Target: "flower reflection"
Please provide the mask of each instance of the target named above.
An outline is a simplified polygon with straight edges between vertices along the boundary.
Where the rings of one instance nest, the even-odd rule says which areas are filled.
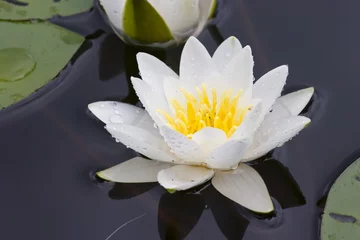
[[[271,195],[279,204],[275,212],[271,214],[263,215],[256,214],[241,207],[231,200],[222,196],[211,184],[203,184],[195,189],[179,192],[172,194],[166,192],[162,194],[159,201],[157,214],[159,235],[162,240],[175,239],[184,239],[198,223],[203,212],[207,210],[211,210],[217,225],[224,236],[228,239],[242,239],[249,225],[255,223],[270,227],[275,227],[282,223],[282,211],[288,208],[297,207],[305,204],[305,200],[301,191],[294,179],[286,168],[284,168],[280,162],[272,159],[257,164],[257,169],[267,182],[269,182],[268,188]],[[116,183],[114,187],[109,192],[110,198],[120,200],[139,196],[155,187],[156,183],[138,183],[128,184]],[[270,169],[272,174],[266,175],[265,169]],[[278,186],[277,183],[285,183]]]

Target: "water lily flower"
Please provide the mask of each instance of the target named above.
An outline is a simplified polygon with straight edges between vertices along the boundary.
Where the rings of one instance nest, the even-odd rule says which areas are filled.
[[[211,58],[204,46],[195,38],[191,36],[185,45],[181,56],[179,76],[161,61],[150,55],[143,53],[136,55],[142,79],[132,77],[132,84],[145,109],[118,102],[97,102],[89,104],[90,111],[106,124],[107,131],[119,142],[153,160],[137,157],[98,173],[100,177],[111,181],[133,183],[158,181],[162,186],[170,191],[186,190],[212,179],[213,186],[225,196],[251,210],[258,212],[269,212],[273,210],[273,205],[266,186],[260,175],[250,166],[245,163],[260,157],[289,140],[311,122],[309,118],[298,115],[311,99],[314,89],[306,88],[280,97],[284,85],[288,74],[288,66],[277,67],[264,75],[253,84],[253,57],[249,46],[243,47],[235,37],[230,37],[222,43]]]
[[[110,23],[116,34],[126,42],[131,44],[140,45],[162,46],[165,47],[177,43],[181,43],[191,36],[197,36],[204,28],[209,18],[213,16],[216,8],[217,0],[146,0],[141,1],[133,0],[99,0],[108,17]]]

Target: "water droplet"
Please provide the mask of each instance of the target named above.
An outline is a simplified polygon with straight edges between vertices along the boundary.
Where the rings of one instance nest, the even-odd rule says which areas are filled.
[[[106,106],[103,104],[100,105],[102,109],[103,108]]]
[[[195,58],[193,57],[190,59],[193,61],[195,61]]]
[[[117,110],[115,110],[114,113],[118,115],[119,114],[121,113]]]
[[[158,128],[156,124],[156,123],[153,124],[154,128],[158,129],[156,128]]]
[[[110,117],[109,121],[112,123],[123,123],[124,122],[123,118],[119,115],[114,115]]]
[[[225,57],[230,57],[231,55],[230,51],[229,53],[228,51],[225,55],[227,56]]]
[[[4,49],[0,49],[0,81],[9,82],[17,81],[22,79],[28,75],[34,70],[36,65],[35,61],[30,53],[26,49],[20,48],[6,48]]]
[[[120,141],[120,140],[116,138],[115,140],[118,144]],[[128,147],[127,146],[127,148],[128,148]]]

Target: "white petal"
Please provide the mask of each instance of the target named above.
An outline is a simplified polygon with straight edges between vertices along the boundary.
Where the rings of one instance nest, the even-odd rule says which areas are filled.
[[[196,27],[198,23],[199,17],[199,11],[198,0],[191,0],[193,1],[185,0],[175,0],[171,1],[157,0],[148,0],[151,4],[163,18],[167,24],[169,28],[174,34],[178,34],[186,32]]]
[[[242,46],[238,39],[236,37],[232,36],[228,38],[223,42],[220,45],[216,50],[213,56],[213,59],[217,68],[220,72],[222,72],[226,66],[230,63],[230,61],[240,53],[242,52]]]
[[[265,184],[263,180],[259,174],[251,167],[245,164],[240,164],[236,170],[229,172],[225,172],[217,171],[212,181],[213,186],[222,194],[228,198],[249,209],[256,212],[267,213],[273,211],[274,207],[270,197],[269,193]]]
[[[223,144],[228,140],[227,136],[224,131],[220,129],[209,127],[205,127],[193,135],[192,140],[198,143],[203,151],[205,155],[207,155],[218,147]]]
[[[265,128],[261,128],[255,135],[255,137],[251,145],[243,157],[242,161],[250,161],[260,157],[266,154],[273,149],[282,145],[286,142],[292,138],[297,134],[305,127],[310,123],[311,119],[301,116],[295,116],[285,119],[281,119],[277,121],[274,121]]]
[[[164,169],[168,168],[172,166],[172,164],[160,162],[155,161],[146,159],[139,157],[134,158],[126,161],[110,168],[99,172],[96,174],[103,179],[114,182],[127,183],[134,183],[153,182],[157,182],[157,176],[158,172]]]
[[[236,139],[228,141],[219,147],[212,151],[206,159],[206,163],[208,167],[212,168],[217,169],[227,170],[236,168],[246,150],[249,145],[250,141],[247,137],[243,139]]]
[[[314,87],[302,89],[285,95],[277,99],[273,107],[272,115],[273,114],[278,115],[282,117],[290,117],[288,116],[281,116],[283,112],[287,112],[291,114],[290,116],[295,116],[299,114],[306,106],[310,100],[314,92]],[[282,109],[287,109],[285,110],[280,110]]]
[[[262,111],[262,103],[261,99],[254,99],[251,101],[252,105],[252,109],[246,114],[244,119],[240,126],[236,129],[235,133],[231,136],[231,139],[239,139],[247,137],[247,138],[251,138],[252,136],[259,127],[262,121],[263,121],[262,116],[263,118]]]
[[[288,67],[284,65],[276,68],[263,75],[260,79],[255,82],[253,89],[253,98],[259,98],[263,100],[263,115],[265,115],[269,112],[275,101],[279,97],[284,86],[288,75]]]
[[[252,54],[250,46],[246,46],[238,55],[234,57],[224,69],[222,73],[227,85],[236,91],[242,89],[245,91],[251,90],[253,85],[253,69],[254,63]]]
[[[174,130],[167,126],[161,126],[160,131],[161,135],[164,137],[165,141],[170,148],[173,153],[178,157],[188,164],[202,164],[204,161],[204,154],[200,146],[194,141],[190,139],[184,135]]]
[[[192,36],[198,36],[202,31],[206,25],[207,22],[209,18],[209,14],[211,14],[211,9],[212,11],[213,4],[216,4],[216,0],[196,0],[199,1],[199,18],[197,28],[193,31]]]
[[[182,106],[186,108],[186,101],[184,96],[182,92],[181,91],[181,82],[176,79],[172,77],[166,77],[164,80],[164,82],[163,86],[165,94],[169,107],[174,115],[176,114],[173,106],[171,103],[172,100],[176,100]]]
[[[151,55],[144,53],[138,53],[136,57],[137,57],[138,66],[141,74],[142,80],[149,84],[152,88],[158,90],[163,91],[163,81],[165,77],[169,76],[178,79],[178,75],[164,63],[155,57]]]
[[[145,128],[154,124],[153,120],[152,120],[148,114],[144,109],[128,104],[119,102],[111,101],[101,101],[99,102],[95,102],[88,105],[89,110],[99,119],[106,124],[111,123],[123,123],[140,127],[144,126]]]
[[[212,178],[214,174],[214,170],[201,167],[182,165],[177,165],[170,168],[162,170],[158,173],[158,181],[164,188],[174,190],[186,190],[201,184]]]
[[[161,117],[157,114],[157,110],[162,110],[166,112],[170,112],[170,109],[167,103],[164,92],[163,91],[161,92],[152,88],[151,87],[150,85],[140,79],[132,77],[131,80],[136,93],[146,110],[158,126],[162,126],[162,125],[166,124],[166,121]]]
[[[180,81],[185,81],[194,85],[198,85],[205,81],[207,77],[212,75],[216,72],[215,65],[213,62],[211,57],[204,46],[194,37],[190,37],[186,43],[182,52],[180,64]]]
[[[179,162],[179,160],[171,153],[169,148],[162,138],[159,138],[150,133],[149,131],[129,125],[123,124],[107,124],[106,128],[112,136],[126,146],[152,159],[160,161],[169,162]]]
[[[118,29],[122,30],[123,28],[123,13],[126,1],[127,0],[116,0],[118,1],[110,0],[100,0],[100,3],[103,7],[112,25]]]

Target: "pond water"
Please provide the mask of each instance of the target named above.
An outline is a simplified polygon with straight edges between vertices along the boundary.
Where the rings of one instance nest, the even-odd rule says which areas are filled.
[[[69,239],[105,240],[126,239],[239,239],[247,240],[274,239],[310,240],[318,239],[322,207],[328,187],[345,168],[359,156],[360,117],[357,98],[360,87],[359,75],[360,35],[358,30],[360,1],[299,1],[275,0],[271,1],[239,0],[225,0],[221,2],[221,11],[211,26],[198,37],[212,53],[223,38],[233,35],[239,38],[243,45],[250,45],[254,53],[256,78],[275,67],[284,64],[289,64],[290,74],[284,92],[312,86],[316,89],[312,102],[304,114],[312,118],[312,123],[295,138],[266,157],[271,159],[255,166],[264,178],[277,209],[273,216],[261,216],[253,214],[223,197],[210,186],[199,192],[191,192],[170,194],[156,184],[114,184],[100,181],[94,177],[96,171],[109,167],[135,156],[133,151],[114,141],[100,122],[95,121],[87,109],[87,104],[95,101],[114,100],[137,104],[138,100],[129,83],[129,77],[139,75],[135,59],[136,52],[143,50],[127,46],[116,36],[102,18],[98,6],[89,12],[69,17],[55,17],[51,21],[86,36],[86,41],[64,70],[51,82],[31,97],[31,101],[22,101],[0,112],[1,182],[2,193],[0,198],[2,235],[3,239],[25,239],[29,238],[58,240]],[[182,47],[151,52],[177,71]]]

